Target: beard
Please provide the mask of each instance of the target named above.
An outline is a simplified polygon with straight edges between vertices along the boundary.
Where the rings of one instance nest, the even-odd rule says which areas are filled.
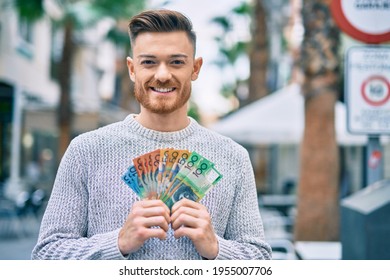
[[[167,83],[153,82],[153,87],[166,87],[164,88],[174,87],[176,92],[174,96],[165,96],[162,94],[158,96],[149,94],[147,90],[149,87],[149,83],[144,87],[139,83],[135,83],[135,99],[139,102],[141,106],[153,113],[160,114],[168,114],[173,112],[186,105],[190,97],[191,93],[191,83],[189,82],[182,87],[176,85],[172,86],[172,83]],[[181,91],[178,90],[181,89]]]

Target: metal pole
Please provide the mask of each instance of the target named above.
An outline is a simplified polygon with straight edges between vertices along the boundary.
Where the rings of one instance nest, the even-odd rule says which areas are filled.
[[[384,175],[383,164],[384,160],[383,155],[383,149],[380,143],[380,137],[377,135],[369,135],[368,139],[367,148],[367,156],[366,181],[367,179],[366,186],[367,186],[372,184],[383,179]]]
[[[11,198],[15,198],[19,194],[22,189],[20,174],[21,150],[22,121],[23,95],[20,85],[17,83],[15,84],[14,99],[13,113],[12,124],[11,148],[10,169],[10,178],[7,184],[6,195]]]

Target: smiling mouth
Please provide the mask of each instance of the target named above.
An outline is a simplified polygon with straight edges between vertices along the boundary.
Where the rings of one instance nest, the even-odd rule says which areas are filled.
[[[166,88],[151,87],[152,90],[159,93],[169,93],[175,90],[175,88],[174,87]]]

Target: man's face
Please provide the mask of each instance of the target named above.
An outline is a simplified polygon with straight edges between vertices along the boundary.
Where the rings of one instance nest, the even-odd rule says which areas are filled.
[[[185,32],[178,31],[165,33],[149,32],[139,34],[135,41],[133,48],[133,58],[128,58],[127,61],[130,77],[135,84],[135,96],[142,107],[153,113],[162,114],[168,114],[185,107],[190,96],[191,92],[191,82],[197,79],[202,63],[202,58],[194,59],[194,50],[192,45]]]

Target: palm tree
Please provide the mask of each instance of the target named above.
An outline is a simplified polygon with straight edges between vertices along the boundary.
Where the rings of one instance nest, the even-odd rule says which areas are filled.
[[[301,65],[305,79],[302,87],[305,101],[305,127],[303,140],[301,144],[301,161],[298,192],[298,211],[295,226],[295,240],[313,240],[323,241],[338,240],[339,228],[339,197],[338,192],[339,158],[334,122],[335,114],[334,109],[339,93],[339,30],[336,26],[330,13],[328,0],[303,0],[303,19],[305,31],[301,55]]]
[[[102,18],[109,17],[119,20],[130,17],[141,10],[144,6],[144,0],[118,0],[114,1],[106,0],[95,0],[91,1],[83,0],[57,0],[63,15],[56,23],[63,29],[63,39],[62,56],[58,65],[59,72],[58,80],[60,87],[60,99],[58,107],[59,145],[59,152],[58,157],[60,160],[70,142],[72,133],[71,128],[73,111],[72,113],[71,88],[72,66],[73,56],[80,41],[75,40],[75,32],[80,31],[94,24]],[[14,0],[16,7],[19,12],[20,17],[30,21],[34,21],[44,15],[44,0],[33,0],[29,1],[21,0]],[[84,11],[89,11],[89,18],[86,20]]]
[[[266,15],[266,11],[262,0],[254,0],[253,8],[252,23],[252,39],[250,53],[250,68],[249,89],[249,93],[247,103],[250,103],[263,97],[268,94],[267,81],[267,75],[269,55],[268,47],[268,43]]]

